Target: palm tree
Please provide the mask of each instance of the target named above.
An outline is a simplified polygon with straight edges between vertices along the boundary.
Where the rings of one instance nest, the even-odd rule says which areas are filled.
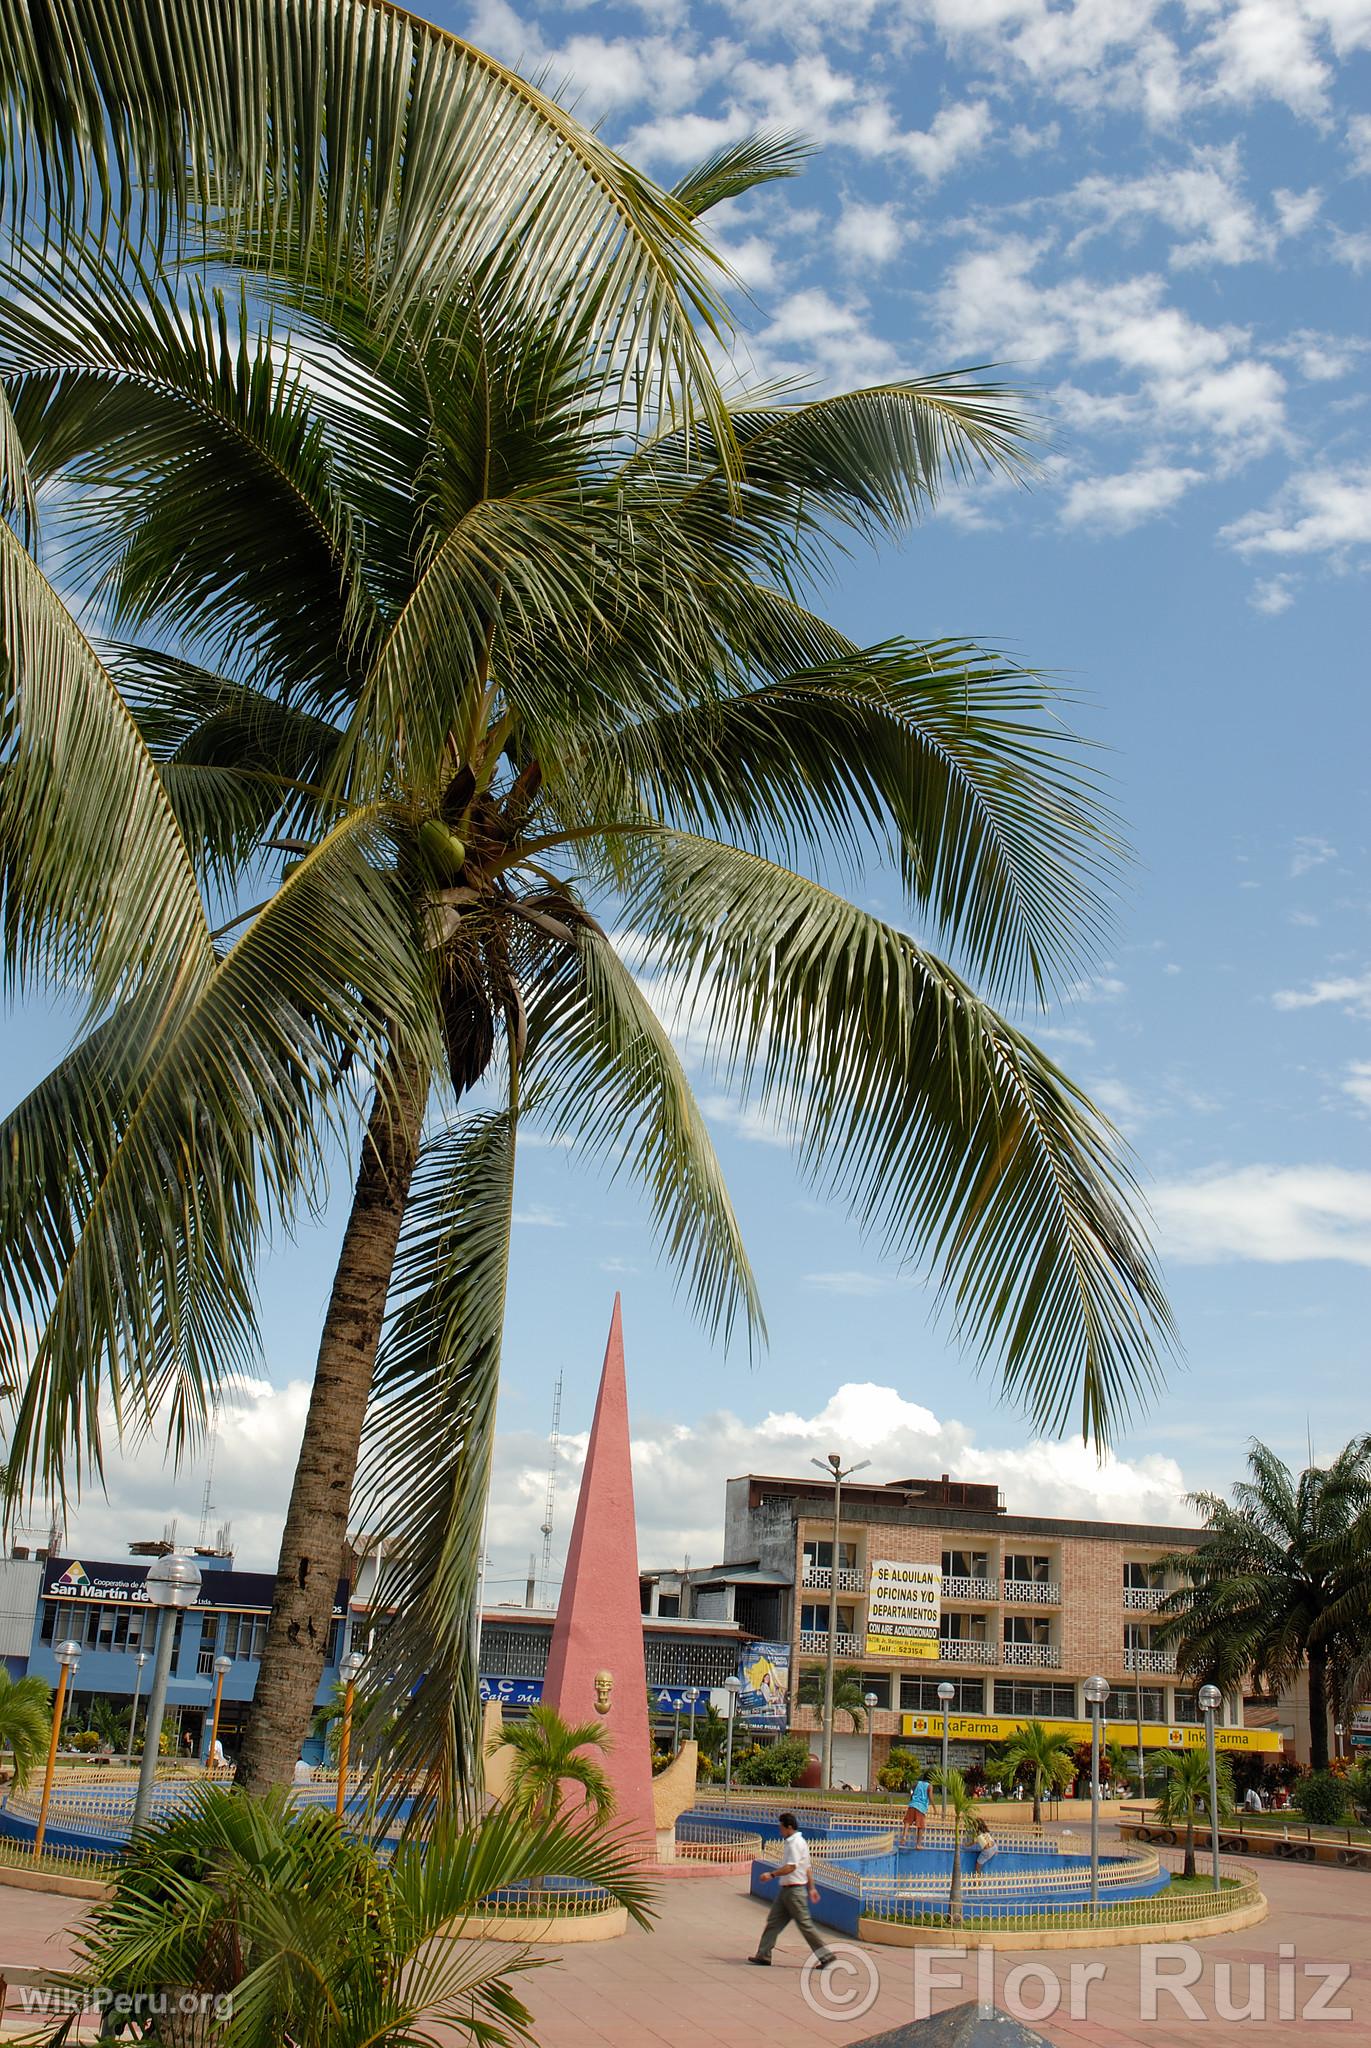
[[[552,1707],[538,1704],[529,1708],[527,1718],[507,1723],[489,1745],[492,1753],[502,1747],[514,1751],[503,1804],[528,1821],[539,1823],[558,1820],[565,1804],[564,1786],[575,1785],[584,1808],[596,1823],[605,1823],[615,1810],[615,1794],[601,1763],[588,1751],[606,1751],[611,1745],[607,1732],[600,1723],[568,1724]]]
[[[35,1673],[16,1679],[0,1667],[0,1752],[9,1752],[12,1758],[15,1786],[21,1789],[45,1759],[51,1735],[51,1694],[47,1683]]]
[[[841,1667],[834,1672],[833,1701],[834,1713],[843,1712],[848,1714],[854,1732],[861,1732],[865,1724],[865,1687],[861,1671],[856,1667]],[[817,1668],[804,1671],[800,1677],[796,1696],[800,1704],[822,1708],[824,1701],[824,1672]]]
[[[945,1797],[947,1812],[951,1819],[953,1839],[948,1921],[951,1926],[960,1926],[962,1921],[962,1881],[961,1854],[963,1846],[971,1838],[978,1810],[977,1803],[967,1788],[962,1772],[953,1766],[945,1771],[941,1766],[935,1766],[929,1773],[931,1786]]]
[[[1250,1681],[1277,1692],[1308,1672],[1312,1766],[1327,1769],[1329,1707],[1346,1694],[1360,1654],[1365,1654],[1371,1610],[1371,1436],[1351,1440],[1326,1468],[1310,1466],[1297,1476],[1265,1445],[1254,1439],[1247,1454],[1250,1479],[1235,1486],[1231,1503],[1211,1493],[1192,1494],[1190,1501],[1203,1515],[1208,1538],[1192,1552],[1176,1553],[1165,1564],[1180,1584],[1162,1603],[1156,1640],[1175,1646],[1179,1668],[1228,1692]]]
[[[394,1705],[385,1689],[365,1690],[354,1684],[350,1731],[350,1752],[354,1769],[384,1751],[394,1720]],[[327,1699],[316,1711],[311,1722],[311,1735],[324,1744],[329,1763],[336,1763],[340,1754],[342,1725],[348,1687],[338,1680],[331,1688]]]
[[[1064,1733],[1051,1731],[1040,1720],[1028,1720],[1020,1726],[999,1752],[998,1762],[1009,1774],[1011,1784],[1020,1777],[1026,1778],[1032,1787],[1032,1824],[1041,1826],[1043,1796],[1061,1793],[1076,1775],[1076,1763],[1070,1738]]]
[[[1191,1880],[1195,1875],[1195,1832],[1197,1819],[1209,1817],[1209,1789],[1207,1749],[1195,1746],[1181,1750],[1164,1752],[1163,1773],[1156,1802],[1156,1819],[1169,1826],[1185,1824],[1186,1834],[1183,1876]],[[1217,1793],[1220,1822],[1231,1817],[1233,1812],[1232,1770],[1225,1757],[1217,1759]]]
[[[471,1830],[440,1819],[426,1842],[402,1843],[388,1863],[317,1807],[294,1808],[284,1790],[257,1799],[214,1786],[196,1786],[173,1819],[143,1832],[117,1868],[111,1895],[81,1924],[76,1984],[150,2002],[173,1993],[202,1994],[221,2018],[187,2038],[213,2038],[232,2048],[402,2048],[458,2038],[483,2043],[531,2040],[531,2016],[514,1995],[512,1975],[534,1965],[528,1954],[460,1938],[492,1893],[558,1874],[607,1891],[642,1926],[650,1921],[649,1891],[625,1855],[601,1836],[497,1812]]]
[[[264,1235],[314,1198],[360,1086],[369,1093],[354,1196],[324,1327],[241,1776],[250,1787],[289,1777],[317,1690],[364,1424],[363,1520],[395,1539],[377,1596],[394,1699],[396,1770],[428,1770],[448,1798],[480,1772],[468,1626],[497,1383],[519,1120],[631,1166],[709,1328],[762,1330],[756,1292],[705,1123],[668,1033],[631,971],[638,964],[796,1137],[801,1160],[901,1257],[928,1256],[972,1346],[1001,1352],[1006,1389],[1045,1424],[1074,1415],[1095,1440],[1150,1380],[1167,1313],[1107,1125],[987,995],[1046,990],[1076,963],[1095,923],[1112,840],[1050,693],[1032,676],[960,643],[855,645],[798,602],[793,588],[834,530],[898,530],[956,473],[1020,466],[1021,425],[994,387],[934,378],[802,405],[743,399],[712,429],[663,423],[633,439],[584,315],[495,255],[429,304],[420,327],[378,317],[389,275],[336,277],[318,241],[298,241],[291,277],[185,275],[100,246],[21,247],[0,316],[0,367],[32,484],[59,483],[69,572],[112,629],[156,644],[92,644],[9,526],[1,527],[0,637],[13,656],[3,843],[13,848],[15,970],[89,993],[88,1035],[4,1124],[0,1285],[38,1335],[22,1361],[12,1484],[61,1479],[77,1452],[98,1469],[102,1396],[128,1429],[163,1424],[190,1443],[224,1380],[256,1355],[252,1263]],[[804,874],[834,849],[892,853],[914,916],[965,957],[966,973]],[[681,183],[681,214],[792,162],[785,146],[747,145]]]

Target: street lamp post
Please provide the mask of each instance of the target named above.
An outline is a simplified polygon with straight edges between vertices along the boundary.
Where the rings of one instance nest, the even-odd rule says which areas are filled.
[[[841,1495],[843,1483],[857,1472],[869,1466],[870,1460],[863,1460],[843,1469],[839,1453],[830,1453],[826,1461],[814,1458],[810,1461],[831,1479],[834,1487],[832,1558],[830,1570],[830,1593],[824,1690],[822,1746],[822,1785],[824,1790],[832,1790],[833,1705],[836,1619],[839,1570],[838,1563],[840,1541]]]
[[[1099,1881],[1099,1829],[1100,1783],[1101,1717],[1110,1689],[1108,1680],[1101,1676],[1092,1676],[1086,1680],[1083,1688],[1091,1718],[1091,1819],[1090,1842],[1090,1901],[1092,1918],[1098,1907]]]
[[[158,1615],[157,1636],[145,1726],[143,1753],[133,1815],[134,1832],[147,1825],[151,1812],[160,1737],[176,1629],[176,1613],[195,1604],[201,1585],[201,1572],[192,1559],[170,1552],[156,1559],[146,1575],[146,1592]]]
[[[70,1638],[59,1645],[56,1654],[60,1669],[58,1687],[53,1710],[49,1748],[36,1828],[33,1853],[35,1860],[42,1852],[60,1732],[68,1684],[78,1667],[81,1645]]]
[[[223,1689],[225,1677],[232,1667],[232,1660],[226,1655],[221,1655],[213,1661],[216,1679],[210,1735],[206,1753],[206,1771],[212,1767],[217,1743]]]
[[[1138,1778],[1138,1794],[1140,1802],[1145,1801],[1145,1770],[1143,1728],[1143,1716],[1141,1674],[1135,1672],[1136,1735]]]
[[[947,1808],[947,1786],[946,1782],[949,1765],[949,1719],[950,1705],[955,1695],[955,1686],[945,1678],[937,1687],[937,1696],[942,1706],[942,1757],[941,1817],[945,1820]]]
[[[1222,1695],[1218,1687],[1207,1683],[1198,1690],[1198,1703],[1205,1717],[1207,1747],[1212,1871],[1212,1887],[1215,1892],[1221,1890],[1215,1716],[1222,1703]]]
[[[693,1688],[688,1691],[687,1695],[689,1706],[689,1739],[693,1742],[695,1738],[696,1709],[699,1695],[698,1689]]]
[[[874,1797],[875,1786],[874,1777],[874,1725],[873,1714],[879,1698],[874,1692],[869,1691],[864,1694],[864,1702],[867,1718],[867,1786],[868,1797]]]
[[[335,1816],[340,1823],[344,1813],[348,1764],[355,1686],[364,1661],[361,1653],[353,1652],[343,1661],[341,1672],[344,1682],[344,1698],[339,1747]]]
[[[726,1748],[726,1771],[725,1794],[726,1802],[731,1797],[734,1726],[735,1710],[742,1683],[736,1675],[730,1675],[723,1684],[728,1698]]]
[[[140,1649],[136,1658],[135,1685],[131,1709],[129,1734],[126,1755],[126,1764],[131,1766],[133,1751],[136,1735],[136,1719],[144,1669],[148,1661],[148,1652]]]

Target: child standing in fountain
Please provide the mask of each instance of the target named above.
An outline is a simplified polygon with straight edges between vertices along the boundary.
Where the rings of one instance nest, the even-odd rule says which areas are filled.
[[[974,1868],[975,1874],[980,1874],[998,1852],[998,1846],[991,1834],[984,1816],[976,1820],[974,1843],[976,1857]]]
[[[902,1829],[900,1847],[907,1847],[911,1832],[915,1833],[915,1849],[921,1847],[929,1809],[930,1787],[926,1771],[921,1770],[916,1783],[911,1789]]]

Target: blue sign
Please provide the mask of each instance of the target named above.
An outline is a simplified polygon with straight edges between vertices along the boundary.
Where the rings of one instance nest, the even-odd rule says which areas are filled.
[[[656,1686],[651,1684],[648,1688],[648,1696],[655,1710],[665,1714],[689,1714],[693,1703],[696,1713],[701,1716],[707,1712],[711,1698],[711,1690],[706,1687]]]
[[[529,1706],[541,1702],[544,1680],[536,1678],[489,1677],[482,1675],[479,1680],[479,1692],[483,1704],[494,1701],[502,1706]]]
[[[790,1647],[787,1642],[758,1640],[740,1650],[738,1673],[741,1683],[738,1704],[743,1719],[751,1726],[784,1732],[787,1725],[790,1660]]]

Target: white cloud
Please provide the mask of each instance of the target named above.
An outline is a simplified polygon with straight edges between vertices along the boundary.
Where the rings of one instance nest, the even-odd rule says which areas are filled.
[[[1203,472],[1156,462],[1119,475],[1082,479],[1071,486],[1062,507],[1061,522],[1068,527],[1084,525],[1117,533],[1125,532],[1169,509],[1195,484],[1203,480]]]
[[[1286,1012],[1330,1005],[1341,1007],[1355,1014],[1371,1016],[1371,970],[1358,975],[1331,976],[1317,981],[1304,989],[1281,989],[1272,998],[1275,1007]]]
[[[565,1228],[565,1220],[553,1209],[545,1205],[534,1203],[512,1212],[512,1223],[518,1226],[542,1228]]]
[[[1188,1179],[1163,1182],[1152,1191],[1152,1206],[1164,1252],[1185,1263],[1244,1261],[1278,1264],[1328,1260],[1371,1266],[1371,1173],[1323,1165],[1280,1167],[1261,1164],[1238,1168],[1215,1168]]]
[[[1346,147],[1352,172],[1357,175],[1371,175],[1371,114],[1354,116],[1348,122],[1346,134]]]
[[[1079,182],[1066,197],[1065,205],[1098,220],[1100,229],[1088,229],[1081,240],[1102,229],[1116,234],[1127,223],[1154,221],[1175,238],[1169,260],[1173,267],[1232,265],[1272,257],[1282,236],[1302,232],[1318,211],[1319,193],[1273,193],[1276,219],[1264,221],[1242,190],[1242,172],[1236,143],[1194,149],[1189,163],[1179,167],[1160,167],[1135,178],[1118,178],[1097,172]]]
[[[1337,552],[1371,543],[1371,467],[1370,463],[1338,472],[1324,467],[1294,478],[1269,506],[1247,514],[1221,529],[1221,537],[1238,552],[1294,555]]]
[[[1184,1504],[1186,1485],[1179,1465],[1168,1456],[1097,1457],[1078,1439],[1024,1441],[1017,1431],[1005,1447],[979,1444],[967,1426],[938,1416],[891,1385],[857,1381],[841,1385],[811,1414],[795,1409],[773,1410],[752,1421],[727,1409],[686,1422],[672,1416],[649,1416],[635,1395],[630,1332],[630,1396],[639,1554],[645,1568],[679,1562],[687,1554],[695,1565],[715,1562],[722,1554],[724,1482],[743,1473],[808,1474],[810,1457],[835,1449],[872,1460],[864,1479],[878,1482],[949,1473],[956,1477],[1001,1486],[1009,1512],[1182,1524],[1192,1519]],[[547,1441],[530,1430],[497,1441],[491,1520],[494,1583],[508,1581],[507,1597],[522,1598],[531,1529],[540,1522],[547,1471]],[[571,1522],[586,1438],[563,1439],[556,1510],[558,1539],[563,1547]]]
[[[1097,1077],[1087,1083],[1086,1092],[1099,1109],[1125,1134],[1132,1134],[1152,1113],[1152,1108],[1132,1086],[1115,1077]]]
[[[718,1094],[703,1097],[700,1106],[707,1119],[740,1139],[792,1150],[796,1142],[796,1130],[772,1113],[753,1103],[736,1101]]]
[[[1342,1088],[1358,1105],[1371,1111],[1371,1061],[1357,1061],[1350,1064],[1343,1079]]]
[[[868,1299],[906,1289],[914,1284],[912,1279],[902,1275],[851,1269],[808,1273],[803,1276],[803,1285],[816,1291],[835,1295]]]
[[[1337,858],[1337,849],[1327,840],[1317,835],[1307,835],[1296,838],[1291,859],[1290,870],[1292,878],[1298,878],[1328,864]]]
[[[1306,116],[1323,112],[1331,75],[1318,50],[1318,28],[1302,7],[1287,0],[1241,0],[1227,8],[1198,53],[1199,61],[1209,67],[1214,95],[1243,102],[1273,99]]]
[[[859,268],[875,269],[884,266],[898,253],[905,231],[892,204],[872,205],[850,202],[845,204],[834,234],[834,246],[839,257]]]
[[[1295,602],[1296,580],[1286,574],[1257,582],[1249,596],[1248,603],[1254,609],[1266,615],[1276,616],[1290,608]]]

